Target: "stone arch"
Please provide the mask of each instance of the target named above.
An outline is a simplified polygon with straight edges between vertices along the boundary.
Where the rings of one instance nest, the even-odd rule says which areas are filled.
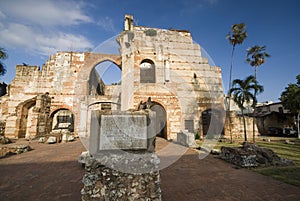
[[[34,97],[32,98],[27,100],[19,104],[16,109],[17,115],[16,125],[15,136],[18,138],[25,138],[27,130],[28,120],[29,111],[33,112],[32,111],[33,108],[36,104],[36,97]],[[29,121],[35,121],[38,120],[33,118],[38,118],[31,115],[30,115],[32,119]],[[31,126],[34,127],[34,124],[38,123],[36,122],[29,125],[33,125]],[[35,132],[36,134],[36,129]]]
[[[78,72],[77,81],[77,86],[75,91],[75,95],[88,95],[88,83],[89,77],[93,69],[99,64],[106,61],[110,61],[116,65],[122,70],[121,63],[122,59],[120,55],[109,54],[89,53],[85,53],[84,58],[84,63],[82,69]]]
[[[182,130],[181,126],[182,118],[182,112],[178,98],[176,95],[167,89],[163,87],[155,88],[142,87],[137,91],[135,91],[134,100],[134,104],[138,110],[140,102],[146,102],[150,96],[152,102],[156,103],[162,106],[166,112],[166,122],[165,135],[164,137],[169,140],[170,139],[176,139],[177,133],[181,130]],[[156,91],[160,91],[159,93]]]
[[[156,136],[161,137],[167,139],[167,113],[163,105],[155,101],[152,101],[152,104],[150,108],[151,110],[156,112]]]
[[[113,63],[119,67],[122,71],[122,58],[120,55],[112,54],[103,54],[87,52],[85,53],[84,54],[84,61],[83,65],[79,71],[77,76],[76,85],[74,92],[73,115],[74,113],[75,119],[74,123],[75,127],[75,133],[81,136],[80,132],[86,132],[87,130],[86,126],[84,122],[85,120],[80,118],[83,116],[82,118],[86,118],[87,113],[88,109],[88,104],[89,86],[89,77],[91,72],[98,64],[102,62],[109,61]]]
[[[155,63],[150,59],[143,59],[140,64],[139,66],[140,68],[140,83],[155,83],[156,81],[156,70]]]
[[[50,116],[48,125],[49,131],[62,129],[66,129],[73,133],[74,129],[74,116],[73,112],[69,108],[61,107],[60,108],[56,108],[56,110],[52,111],[49,116]]]

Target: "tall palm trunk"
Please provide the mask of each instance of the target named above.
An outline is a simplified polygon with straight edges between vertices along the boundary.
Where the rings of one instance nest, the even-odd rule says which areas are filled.
[[[243,109],[241,109],[242,113],[243,120],[244,128],[244,136],[245,142],[247,142],[247,138],[246,127],[246,122]]]
[[[229,130],[230,138],[230,142],[233,143],[232,128],[231,129],[232,123],[232,121],[230,112],[231,96],[229,92],[228,91],[228,106],[227,110],[228,108],[229,122]],[[227,90],[231,91],[230,90],[232,87],[232,70],[233,66],[234,58],[235,45],[233,45],[231,56],[230,74],[229,83],[229,89]]]
[[[300,116],[300,111],[298,111],[297,118],[297,127],[298,137],[300,140],[300,129],[299,122],[300,118],[299,120]]]
[[[253,143],[255,143],[255,133],[256,117],[256,101],[253,105],[253,126],[252,124],[253,128],[252,128],[253,130]],[[255,70],[254,75],[255,81],[257,81],[257,67],[259,66],[255,66]],[[255,85],[254,96],[257,101],[256,97],[257,95],[256,87],[257,89],[257,82],[255,82]]]

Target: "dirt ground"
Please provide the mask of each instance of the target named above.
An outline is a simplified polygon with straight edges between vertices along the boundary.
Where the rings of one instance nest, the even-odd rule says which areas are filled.
[[[161,175],[161,182],[162,196],[164,201],[179,201],[218,200],[222,201],[233,200],[277,200],[283,200],[287,201],[292,200],[300,200],[300,188],[277,181],[271,178],[258,174],[246,169],[237,169],[230,164],[210,155],[200,160],[198,152],[191,149],[186,149],[176,146],[171,146],[167,154],[164,152],[164,148],[171,144],[161,139],[157,139],[157,145],[158,153],[165,168],[160,171]],[[79,139],[78,141],[62,144],[40,144],[35,141],[31,142],[23,141],[17,143],[29,143],[33,150],[22,154],[0,159],[0,201],[52,201],[56,200],[67,201],[77,201],[81,200],[80,190],[83,186],[82,181],[84,170],[77,162],[77,158],[84,149]],[[180,158],[171,154],[172,148],[176,154],[180,152],[184,155]]]

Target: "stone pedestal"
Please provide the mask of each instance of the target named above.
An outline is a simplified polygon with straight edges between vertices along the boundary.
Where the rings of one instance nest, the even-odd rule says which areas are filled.
[[[160,176],[158,169],[159,160],[155,153],[141,154],[136,154],[126,153],[122,154],[116,153],[105,153],[101,160],[92,158],[87,158],[85,165],[85,174],[83,178],[83,182],[84,186],[81,192],[82,196],[82,200],[87,201],[95,200],[99,201],[114,200],[137,200],[141,201],[146,200],[157,201],[161,201]]]
[[[83,178],[83,182],[84,186],[81,192],[82,196],[82,200],[88,201],[93,200],[105,201],[116,200],[137,200],[142,201],[150,200],[161,201],[161,196],[159,166],[160,161],[155,152],[155,113],[150,111],[120,112],[111,112],[93,111],[91,121],[91,131],[89,147],[89,153],[92,155],[85,160],[85,174]]]

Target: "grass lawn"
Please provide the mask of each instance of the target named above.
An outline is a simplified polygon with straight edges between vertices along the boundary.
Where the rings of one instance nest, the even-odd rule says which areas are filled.
[[[271,142],[263,141],[261,136],[256,139],[256,144],[262,147],[269,148],[273,150],[279,156],[283,158],[289,159],[294,161],[295,165],[291,166],[280,167],[276,166],[263,168],[252,168],[252,170],[261,174],[273,177],[275,179],[300,187],[300,140],[295,138],[283,138],[275,137],[269,138]],[[240,146],[242,143],[236,143],[232,144],[227,142],[219,142],[215,148],[218,149],[222,146]],[[289,140],[292,144],[287,144],[284,140]],[[251,140],[248,141],[251,142]]]

